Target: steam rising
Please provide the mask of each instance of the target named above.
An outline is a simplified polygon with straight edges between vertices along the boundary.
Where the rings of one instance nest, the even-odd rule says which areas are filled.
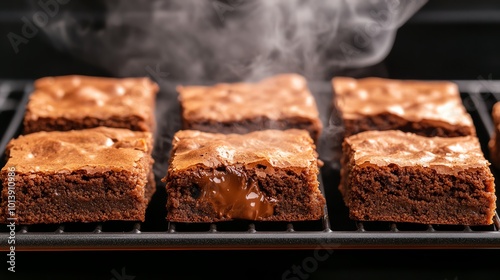
[[[174,81],[221,81],[256,80],[279,72],[295,72],[314,80],[329,79],[336,71],[347,68],[357,68],[373,65],[383,60],[391,48],[396,31],[408,18],[424,4],[426,0],[405,1],[393,0],[338,0],[334,1],[298,0],[183,0],[123,1],[103,1],[108,11],[103,24],[76,19],[71,10],[59,13],[44,29],[55,45],[90,63],[102,67],[115,76],[147,76],[146,68],[155,69]],[[71,7],[76,10],[82,7]]]

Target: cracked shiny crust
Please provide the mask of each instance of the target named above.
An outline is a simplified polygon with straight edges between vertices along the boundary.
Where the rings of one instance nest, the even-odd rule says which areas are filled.
[[[114,127],[130,128],[134,130],[149,131],[154,130],[154,110],[155,98],[159,88],[157,84],[153,82],[148,78],[112,78],[71,75],[69,76],[45,77],[35,81],[35,89],[31,96],[27,106],[27,110],[24,121],[26,133],[44,130],[68,130],[95,127],[100,125]]]
[[[262,164],[270,167],[293,168],[305,168],[317,165],[317,154],[314,143],[308,133],[303,130],[292,129],[284,131],[276,130],[270,130],[258,131],[246,134],[224,134],[208,133],[192,130],[183,130],[176,133],[173,140],[173,145],[175,152],[172,159],[171,168],[178,170],[186,169],[198,165],[203,165],[207,167],[213,167],[239,164],[250,165]]]
[[[213,123],[236,127],[233,133],[237,133],[238,126],[245,126],[245,122],[251,125],[258,123],[266,125],[260,129],[271,129],[280,127],[293,128],[288,126],[298,123],[310,130],[312,137],[317,138],[321,131],[322,127],[315,99],[308,88],[306,78],[296,74],[282,74],[254,83],[223,83],[210,86],[178,86],[177,89],[183,112],[184,128],[200,130],[201,125]]]
[[[382,166],[386,166],[390,164],[395,164],[401,166],[415,166],[430,167],[441,173],[454,173],[469,168],[482,168],[487,167],[491,164],[485,158],[483,154],[477,137],[473,136],[467,136],[450,138],[438,137],[426,137],[399,131],[367,131],[349,137],[345,139],[345,144],[349,146],[354,152],[353,156],[356,165],[367,164]]]
[[[50,132],[39,132],[21,136],[10,141],[7,147],[8,157],[7,166],[16,166],[16,172],[64,172],[68,173],[74,170],[85,170],[89,172],[97,172],[105,170],[113,170],[134,169],[138,161],[146,155],[151,153],[152,141],[152,135],[148,132],[138,132],[125,129],[99,127],[90,129],[60,132],[56,131]]]
[[[364,130],[385,130],[398,129],[429,136],[452,136],[475,135],[475,130],[472,120],[462,103],[457,85],[453,83],[445,81],[396,80],[379,78],[369,78],[357,79],[345,77],[337,77],[332,79],[333,86],[335,93],[335,106],[341,111],[343,119],[347,124],[346,130],[348,135],[357,133]]]

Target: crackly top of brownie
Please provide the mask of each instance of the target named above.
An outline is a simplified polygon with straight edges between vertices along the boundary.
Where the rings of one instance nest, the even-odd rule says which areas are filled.
[[[393,80],[395,79],[374,78],[374,77],[358,79],[343,77],[334,77],[332,81],[335,94],[335,101],[337,106],[342,112],[343,117],[347,119],[354,119],[370,115],[375,115],[383,113],[390,113],[411,121],[430,120],[459,125],[472,126],[473,122],[462,103],[457,85],[451,82],[443,81]]]
[[[89,173],[116,170],[132,169],[137,167],[139,160],[143,158],[145,154],[151,150],[152,136],[150,132],[139,132],[115,128],[100,127],[83,130],[40,132],[20,136],[10,141],[7,147],[8,160],[6,166],[15,167],[16,172],[28,173],[33,172],[55,172],[60,173],[71,172],[75,170],[85,170]]]
[[[98,77],[75,75],[67,75],[69,76],[46,77],[36,80],[34,84],[35,89],[31,96],[27,108],[32,119],[36,119],[44,117],[81,118],[89,116],[99,118],[107,118],[115,116],[123,116],[134,115],[146,119],[150,116],[156,95],[159,89],[158,85],[146,77],[136,78],[116,78]]]
[[[474,136],[467,136],[451,138],[437,137],[426,137],[394,130],[387,131],[369,131],[360,133],[346,138],[345,141],[350,147],[354,153],[355,165],[370,164],[382,166],[393,164],[401,166],[418,166],[435,168],[437,172],[444,173],[455,172],[469,168],[483,168],[490,165],[483,155],[478,139]]]
[[[222,83],[209,86],[178,86],[177,89],[183,108],[184,117],[193,120],[212,120],[220,122],[225,122],[238,121],[258,117],[266,117],[272,120],[276,120],[288,117],[299,117],[311,119],[317,119],[319,124],[319,115],[315,100],[313,96],[308,88],[306,79],[298,74],[281,74],[260,81],[255,83]]]
[[[265,130],[253,132],[246,134],[225,134],[207,133],[194,130],[181,130],[174,135],[173,142],[173,156],[171,162],[170,168],[176,170],[183,170],[195,166],[202,165],[207,167],[211,167],[243,165],[249,167],[260,164],[266,167],[289,168],[307,168],[317,164],[317,155],[313,141],[306,130],[291,129],[289,130]]]

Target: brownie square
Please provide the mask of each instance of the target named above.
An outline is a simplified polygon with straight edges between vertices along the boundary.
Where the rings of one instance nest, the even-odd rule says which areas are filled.
[[[292,221],[319,220],[324,214],[325,199],[319,188],[318,176],[319,172],[317,155],[313,141],[307,131],[296,129],[288,130],[266,130],[253,132],[246,134],[218,134],[189,130],[180,131],[175,134],[168,173],[161,181],[166,182],[167,197],[167,220],[177,222],[214,222],[234,220],[275,221]]]
[[[378,78],[367,78],[357,79],[345,77],[336,77],[331,80],[335,94],[334,105],[340,113],[344,123],[346,137],[363,131],[376,130],[398,130],[415,133],[424,136],[454,137],[472,135],[476,134],[474,125],[471,117],[467,112],[462,102],[457,85],[451,82],[441,81],[398,80]]]
[[[492,111],[492,117],[494,125],[494,131],[492,136],[488,144],[489,145],[490,159],[493,164],[496,168],[500,168],[500,102],[498,102],[494,104]]]
[[[11,216],[9,202],[15,201],[15,216],[18,224],[27,224],[75,222],[101,222],[111,220],[127,220],[144,221],[146,208],[155,188],[152,170],[153,160],[151,156],[152,137],[150,132],[137,132],[126,129],[99,127],[90,129],[59,132],[38,132],[21,136],[8,144],[7,151],[8,160],[0,173],[0,178],[3,183],[1,206],[2,217],[7,218]]]
[[[432,224],[485,225],[492,224],[496,206],[495,186],[494,178],[489,168],[490,163],[484,158],[478,139],[474,136],[466,136],[449,138],[439,137],[426,137],[399,131],[367,131],[345,138],[343,145],[340,191],[348,208],[351,219],[363,221],[384,221]]]
[[[46,77],[36,80],[34,84],[34,90],[27,105],[24,121],[24,133],[31,133],[39,131],[63,131],[90,128],[101,126],[120,128],[126,128],[136,131],[148,131],[153,132],[155,128],[155,120],[154,115],[156,95],[159,89],[157,85],[148,78],[111,78],[72,75],[68,76]]]
[[[208,86],[178,86],[177,90],[182,109],[183,129],[226,134],[231,133],[245,134],[253,131],[269,129],[283,130],[294,128],[307,130],[316,142],[322,130],[322,126],[315,100],[309,89],[305,78],[296,74],[280,74],[255,83],[225,83]]]

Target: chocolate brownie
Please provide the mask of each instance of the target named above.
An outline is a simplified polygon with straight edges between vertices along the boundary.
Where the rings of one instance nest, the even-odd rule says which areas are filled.
[[[493,106],[492,113],[492,117],[494,125],[494,131],[492,136],[488,144],[489,144],[489,148],[490,156],[491,161],[496,168],[500,168],[500,102],[498,102]]]
[[[324,214],[325,199],[319,188],[318,177],[319,173],[317,153],[312,139],[306,130],[291,129],[289,130],[266,130],[253,132],[246,134],[216,134],[190,130],[183,130],[175,133],[168,174],[161,180],[167,183],[167,220],[179,222],[213,222],[234,220],[285,221],[319,220]]]
[[[151,156],[152,137],[150,132],[137,132],[126,129],[99,127],[89,129],[60,132],[38,132],[25,135],[11,141],[7,148],[7,163],[0,173],[0,178],[3,183],[1,210],[4,218],[10,216],[8,203],[14,196],[15,204],[15,216],[20,224],[58,223],[69,222],[99,222],[111,220],[129,220],[144,221],[146,208],[155,188],[152,170],[153,160]]]
[[[455,137],[460,136],[475,135],[475,129],[472,119],[462,103],[457,85],[451,82],[440,81],[397,80],[378,78],[369,78],[357,79],[345,77],[334,77],[332,81],[335,94],[334,105],[342,117],[344,124],[346,137],[363,131],[376,130],[400,130],[426,136]]]
[[[489,168],[490,163],[484,158],[478,139],[474,136],[468,136],[448,138],[442,137],[426,137],[399,131],[367,131],[349,137],[344,140],[342,161],[340,190],[349,209],[351,219],[363,221],[383,221],[434,224],[485,225],[492,224],[496,203],[494,178]]]
[[[197,130],[216,133],[236,133],[243,134],[254,131],[268,129],[284,130],[294,128],[307,130],[316,142],[322,130],[322,126],[315,100],[309,89],[305,78],[296,74],[282,74],[268,78],[256,83],[225,83],[208,86],[178,86],[179,99],[182,106],[183,128],[187,130]]]
[[[121,128],[126,128],[137,131],[154,131],[155,125],[154,111],[155,107],[155,99],[159,86],[148,78],[110,78],[72,75],[70,76],[46,77],[36,80],[34,84],[35,89],[28,102],[24,121],[24,133],[30,133],[40,131],[64,131],[76,129],[82,129],[103,126]]]

